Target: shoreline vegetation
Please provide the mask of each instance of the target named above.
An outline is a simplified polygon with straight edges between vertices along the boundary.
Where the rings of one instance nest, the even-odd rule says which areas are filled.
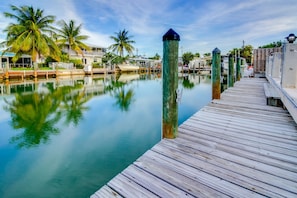
[[[3,78],[9,79],[9,73],[11,73],[16,62],[25,55],[29,55],[30,61],[26,60],[26,65],[34,69],[34,72],[38,74],[38,70],[44,70],[39,68],[45,66],[49,67],[49,63],[56,62],[73,63],[75,68],[84,68],[87,66],[92,65],[97,72],[97,68],[120,64],[133,57],[134,45],[135,41],[130,39],[133,38],[126,29],[115,32],[115,36],[110,36],[110,39],[115,42],[107,48],[88,45],[85,42],[90,36],[81,34],[82,24],[78,24],[73,20],[66,21],[62,20],[57,21],[55,16],[51,15],[45,15],[44,10],[30,6],[22,6],[18,7],[11,4],[11,12],[4,12],[3,15],[7,18],[15,20],[5,28],[6,39],[0,45],[2,49],[1,57],[5,56],[5,59],[3,63],[0,59],[2,70],[6,72]],[[58,29],[53,26],[56,22]],[[24,71],[31,70],[29,69],[21,69]],[[20,64],[24,64],[24,58]],[[104,72],[111,72],[109,69]],[[128,55],[124,56],[125,51]],[[11,55],[6,57],[7,53]],[[108,49],[112,52],[107,52]]]

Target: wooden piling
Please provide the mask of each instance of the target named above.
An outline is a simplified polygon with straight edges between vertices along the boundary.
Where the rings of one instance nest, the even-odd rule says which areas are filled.
[[[228,68],[229,66],[228,71],[228,87],[233,87],[234,85],[234,60],[232,54],[230,54],[228,58]]]
[[[5,74],[4,79],[8,80],[9,78],[9,70],[8,72],[9,68],[9,64],[7,61],[5,69]]]
[[[236,61],[236,81],[240,81],[241,76],[240,75],[240,61],[241,63],[240,58],[238,54]]]
[[[221,73],[221,54],[220,56],[221,51],[217,48],[215,48],[212,53],[212,88],[212,99],[220,99],[221,89],[220,79]]]
[[[163,67],[162,71],[163,83],[163,97],[162,120],[162,133],[163,138],[175,138],[177,134],[178,124],[178,107],[176,99],[177,99],[178,79],[178,53],[180,36],[173,30],[169,29],[167,33],[163,37]]]

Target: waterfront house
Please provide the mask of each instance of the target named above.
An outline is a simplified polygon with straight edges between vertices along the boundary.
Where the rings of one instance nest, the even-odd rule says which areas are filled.
[[[15,55],[16,54],[12,52],[8,52],[2,53],[4,52],[0,51],[0,57],[1,55],[0,62],[0,67],[2,71],[8,64],[9,68],[19,68],[28,67],[26,68],[32,67],[32,59],[30,55],[23,54],[15,63],[12,60],[12,59]]]
[[[136,65],[140,67],[146,68],[157,69],[155,68],[160,68],[161,66],[161,60],[150,59],[148,58],[138,56],[138,57],[129,58],[129,61]]]
[[[189,66],[190,69],[196,69],[205,68],[207,66],[207,62],[205,58],[195,57],[194,59],[190,61],[188,66]]]
[[[81,54],[76,53],[74,50],[68,50],[68,48],[67,46],[62,49],[63,52],[68,53],[69,53],[70,57],[68,58],[73,59],[78,59],[82,60],[82,64],[85,65],[91,65],[94,63],[102,63],[102,58],[106,52],[107,50],[107,48],[100,46],[86,44],[92,49],[90,51],[83,49],[83,53]]]

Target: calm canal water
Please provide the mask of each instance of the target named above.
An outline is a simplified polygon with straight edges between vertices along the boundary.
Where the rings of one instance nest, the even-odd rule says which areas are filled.
[[[6,198],[11,197],[29,198],[36,197],[88,197],[113,177],[120,172],[161,139],[162,79],[156,75],[134,75],[85,77],[74,79],[55,79],[44,82],[38,82],[28,81],[22,84],[13,83],[0,85],[0,197]],[[182,96],[179,102],[179,125],[211,100],[211,81],[209,76],[191,75],[179,78],[179,88],[182,92]]]

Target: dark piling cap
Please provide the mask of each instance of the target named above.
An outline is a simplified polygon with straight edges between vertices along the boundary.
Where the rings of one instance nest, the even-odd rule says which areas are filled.
[[[179,41],[180,40],[180,36],[172,29],[170,28],[167,32],[163,37],[163,41],[168,40],[175,40]]]
[[[289,43],[294,43],[294,41],[295,41],[297,37],[292,33],[290,34],[288,35],[290,36],[285,37]]]
[[[213,51],[213,53],[221,53],[221,51],[217,48],[216,47]]]

